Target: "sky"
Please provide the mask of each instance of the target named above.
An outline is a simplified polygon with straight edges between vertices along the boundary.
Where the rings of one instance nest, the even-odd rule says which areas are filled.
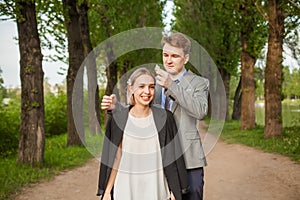
[[[1,75],[4,80],[4,86],[10,88],[20,87],[21,83],[20,82],[20,70],[19,61],[20,59],[19,50],[16,38],[17,36],[17,27],[15,22],[11,21],[0,21],[0,35],[1,33],[0,42],[0,67],[2,71]],[[66,78],[66,74],[62,75],[58,74],[58,72],[62,72],[61,67],[67,69],[67,65],[61,62],[47,62],[43,61],[43,65],[44,77],[52,85],[58,84],[62,84],[65,78]],[[285,59],[283,64],[288,66],[292,69],[295,68],[299,68],[296,61],[289,56],[290,54],[287,50],[284,54]],[[169,16],[172,15],[169,11],[168,13]],[[168,5],[169,8],[173,5]],[[169,4],[173,3],[168,1]]]
[[[19,63],[20,59],[19,50],[18,44],[16,39],[17,35],[17,27],[15,22],[11,21],[0,21],[0,35],[1,33],[0,42],[0,67],[2,71],[2,78],[4,79],[4,83],[5,87],[13,88],[21,86],[20,79],[20,67]],[[59,62],[43,62],[44,77],[48,79],[48,82],[52,85],[61,84],[66,77],[66,75],[60,75],[56,72],[61,72],[60,67],[68,68],[66,64]]]

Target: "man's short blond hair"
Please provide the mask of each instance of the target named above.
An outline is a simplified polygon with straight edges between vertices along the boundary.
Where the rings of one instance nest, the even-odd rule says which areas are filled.
[[[175,47],[182,48],[185,55],[188,54],[190,54],[191,48],[191,43],[190,39],[187,38],[184,34],[176,32],[177,33],[171,33],[170,35],[166,35],[163,37],[161,43],[163,47],[166,43],[167,43]]]

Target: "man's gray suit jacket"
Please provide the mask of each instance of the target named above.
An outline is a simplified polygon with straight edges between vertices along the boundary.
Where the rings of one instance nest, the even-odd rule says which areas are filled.
[[[190,71],[187,71],[185,75],[182,78],[179,83],[172,82],[171,86],[165,91],[165,95],[170,97],[174,101],[172,105],[171,110],[174,115],[178,128],[181,137],[182,147],[184,151],[184,157],[187,169],[192,169],[206,166],[207,164],[201,141],[200,135],[198,131],[197,126],[198,120],[202,119],[206,116],[208,108],[208,99],[209,83],[208,79],[202,77],[197,75]],[[156,85],[155,100],[154,104],[161,104],[162,87]]]

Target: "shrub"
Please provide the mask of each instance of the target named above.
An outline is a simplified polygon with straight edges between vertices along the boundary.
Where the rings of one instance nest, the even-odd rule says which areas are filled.
[[[18,146],[18,139],[20,123],[20,101],[18,100],[11,100],[8,105],[1,105],[0,108],[0,138],[1,136],[0,145],[0,156],[2,157],[6,157],[12,154],[16,153]]]
[[[46,97],[45,98],[45,130],[46,136],[58,135],[63,134],[67,132],[67,113],[66,115],[67,107],[67,97],[65,93],[63,92],[58,92],[57,96],[52,93],[48,93]]]

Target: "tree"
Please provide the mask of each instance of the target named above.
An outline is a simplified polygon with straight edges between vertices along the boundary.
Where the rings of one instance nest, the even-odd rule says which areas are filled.
[[[226,101],[224,106],[222,101],[216,105],[220,105],[220,107],[215,109],[225,109],[226,115],[226,119],[229,119],[229,111],[228,107],[229,97],[229,84],[231,75],[237,73],[237,69],[240,53],[239,49],[240,45],[239,36],[239,30],[236,24],[237,20],[237,15],[234,11],[236,4],[232,1],[228,2],[223,0],[212,1],[200,0],[175,0],[175,11],[174,15],[176,19],[172,27],[174,30],[183,32],[195,40],[201,45],[202,45],[212,58],[217,66],[223,80],[223,83],[215,82],[221,80],[214,78],[218,76],[211,73],[208,64],[201,66],[194,66],[205,72],[205,76],[210,79],[210,95],[215,95],[219,101],[219,89],[220,85],[224,84],[226,93]]]
[[[143,27],[162,27],[162,11],[165,1],[155,0],[130,1],[122,0],[104,0],[100,3],[97,1],[91,1],[92,4],[90,12],[90,21],[91,27],[90,27],[92,43],[94,47],[114,35],[131,29]],[[105,94],[111,94],[115,87],[119,78],[132,67],[137,66],[142,63],[146,63],[151,58],[157,58],[157,51],[155,53],[144,50],[139,50],[117,58],[114,49],[117,48],[112,43],[106,42],[107,47],[105,52],[101,52],[102,54],[102,64],[106,66],[106,70],[107,84]],[[161,61],[161,56],[158,57]],[[129,41],[128,45],[131,45]]]
[[[240,77],[239,80],[237,88],[236,88],[233,100],[233,108],[232,119],[235,120],[240,120],[241,114],[241,104],[242,100],[240,99],[242,99],[241,84],[242,81],[241,80],[242,77]]]
[[[83,46],[84,53],[84,57],[89,59],[86,59],[84,64],[86,68],[87,72],[88,80],[88,112],[89,126],[89,130],[91,134],[100,133],[100,129],[99,125],[100,121],[99,89],[97,83],[97,77],[96,60],[92,45],[91,43],[89,27],[88,12],[89,8],[87,0],[84,0],[78,4],[78,11],[80,16],[79,21]]]
[[[255,2],[251,0],[244,0],[240,2],[239,11],[240,15],[240,19],[239,23],[241,28],[241,88],[242,92],[241,111],[241,130],[250,129],[255,127],[255,82],[254,78],[255,71],[254,69],[255,63],[263,48],[266,42],[267,31],[263,17],[258,13],[256,9]]]
[[[26,163],[32,166],[35,166],[44,162],[44,148],[45,144],[44,121],[44,102],[43,83],[42,56],[37,25],[35,1],[19,0],[15,2],[15,7],[17,15],[17,23],[19,39],[20,59],[21,75],[20,73],[21,81],[21,118],[20,133],[18,155],[18,163]]]
[[[80,31],[81,31],[79,21],[80,16],[77,10],[77,1],[69,0],[63,0],[63,4],[65,19],[65,24],[67,32],[68,43],[69,61],[69,65],[67,77],[67,101],[68,133],[67,146],[81,145],[85,142],[80,140],[84,140],[83,111],[83,71],[78,71],[84,69],[80,67],[84,59],[84,53],[82,41]],[[75,105],[79,112],[75,116],[73,114],[72,105],[73,101],[76,105]],[[75,126],[74,117],[78,118],[77,122],[82,122],[82,124]],[[78,87],[74,88],[75,80],[78,81]],[[76,101],[72,100],[76,97]],[[79,75],[76,79],[77,73]]]
[[[268,12],[269,32],[268,45],[267,60],[265,72],[265,89],[264,87],[265,95],[265,122],[264,137],[267,138],[279,136],[282,134],[282,110],[281,101],[282,79],[282,64],[283,60],[282,53],[283,49],[284,29],[284,18],[285,20],[284,11],[282,5],[285,2],[281,0],[268,0]]]
[[[265,82],[264,86],[265,96],[265,122],[264,137],[268,138],[281,136],[282,132],[282,108],[281,104],[282,96],[282,64],[283,58],[282,54],[283,50],[283,44],[284,40],[291,47],[293,46],[298,39],[298,33],[295,29],[295,27],[299,27],[300,17],[299,18],[300,10],[300,3],[292,0],[271,0],[263,3],[267,8],[267,12],[264,12],[263,7],[265,6],[257,6],[258,9],[265,18],[268,23],[268,45],[267,60],[265,72]],[[295,58],[299,57],[296,52],[300,52],[298,48],[290,48],[294,53]],[[294,46],[298,47],[298,45]]]

